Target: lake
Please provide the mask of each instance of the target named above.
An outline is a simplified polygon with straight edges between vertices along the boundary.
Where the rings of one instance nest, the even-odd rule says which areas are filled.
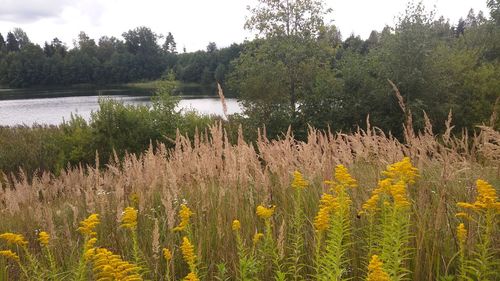
[[[40,124],[55,125],[62,123],[65,120],[69,120],[72,113],[77,114],[89,120],[92,111],[96,111],[99,107],[98,103],[99,97],[109,97],[130,105],[151,105],[150,96],[142,94],[135,95],[130,93],[125,94],[101,95],[63,96],[58,92],[55,96],[46,92],[35,95],[30,95],[37,98],[28,98],[24,95],[20,96],[16,95],[16,99],[11,99],[14,95],[3,96],[4,100],[0,100],[0,125],[9,126],[25,124],[26,125]],[[222,116],[223,112],[221,103],[219,97],[197,97],[183,96],[179,102],[178,109],[188,110],[193,109],[202,114],[214,114]],[[241,108],[236,99],[227,98],[226,102],[228,109],[228,114],[241,113]]]

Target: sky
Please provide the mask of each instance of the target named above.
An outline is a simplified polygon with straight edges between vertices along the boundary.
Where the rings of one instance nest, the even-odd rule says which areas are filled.
[[[188,52],[205,49],[209,42],[214,42],[220,47],[225,47],[235,42],[239,43],[254,37],[253,33],[243,29],[245,18],[249,16],[247,6],[254,6],[257,0],[85,0],[0,0],[0,32],[6,38],[6,33],[16,27],[22,28],[33,42],[40,44],[57,37],[69,47],[73,47],[73,41],[81,31],[85,31],[91,38],[97,39],[102,36],[114,36],[121,39],[122,33],[139,26],[148,26],[157,34],[165,35],[169,32],[173,33],[179,52],[185,47]],[[339,28],[344,39],[352,33],[366,39],[372,30],[380,30],[386,25],[394,26],[398,15],[405,11],[407,0],[325,0],[326,5],[334,10],[326,20]],[[438,15],[442,15],[454,25],[461,16],[465,18],[471,7],[476,11],[482,10],[489,17],[486,0],[422,0],[427,10],[435,9]]]

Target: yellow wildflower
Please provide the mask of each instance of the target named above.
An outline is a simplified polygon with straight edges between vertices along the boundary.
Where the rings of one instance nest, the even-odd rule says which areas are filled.
[[[189,240],[188,237],[184,236],[183,239],[183,241],[180,247],[183,255],[183,257],[187,264],[192,268],[195,266],[196,260],[196,256],[194,253],[194,247]]]
[[[324,207],[319,209],[317,214],[315,218],[314,219],[314,226],[317,232],[321,232],[326,230],[327,229],[329,225],[330,215],[330,209],[326,207]]]
[[[200,280],[194,272],[190,272],[184,279],[184,281],[198,281]]]
[[[163,248],[163,255],[165,259],[167,262],[171,260],[173,255],[172,254],[170,250],[166,248]]]
[[[366,281],[388,281],[390,280],[389,276],[384,270],[382,261],[380,261],[377,255],[373,255],[368,266],[368,275],[366,279]]]
[[[466,240],[467,236],[467,230],[464,225],[465,224],[461,223],[457,226],[457,231],[456,229],[458,241],[461,243],[459,244],[464,244]]]
[[[27,246],[28,242],[27,242],[22,234],[8,233],[9,232],[1,234],[0,235],[0,239],[2,239],[6,241],[9,244],[17,245],[23,247]]]
[[[457,202],[457,206],[462,208],[469,209],[476,211],[489,210],[493,210],[500,213],[500,202],[498,202],[498,197],[494,188],[487,182],[483,180],[479,179],[476,181],[476,185],[478,193],[475,203]]]
[[[135,208],[131,207],[128,207],[124,210],[121,224],[122,222],[121,227],[130,229],[131,230],[135,230],[137,227],[137,220],[138,212]]]
[[[94,237],[94,238],[89,239],[86,244],[85,247],[85,248],[90,249],[88,248],[93,248],[97,241],[97,238]]]
[[[93,249],[95,253],[91,256],[93,260],[93,272],[96,280],[123,280],[136,281],[143,280],[139,273],[141,268],[134,264],[128,262],[121,259],[121,257],[104,248],[96,248],[98,249]]]
[[[349,173],[346,167],[342,165],[337,165],[335,169],[335,179],[339,184],[344,186],[347,187],[355,187],[357,186],[357,182]]]
[[[86,260],[90,260],[93,256],[95,253],[95,247],[94,247],[97,241],[97,238],[93,237],[86,242],[84,246],[84,259]]]
[[[407,184],[411,184],[415,183],[415,180],[418,175],[418,169],[412,165],[409,157],[405,157],[399,162],[393,163],[395,164],[388,165],[386,171],[383,172],[383,175],[396,181],[401,180]]]
[[[400,181],[392,185],[390,189],[390,192],[394,200],[394,202],[395,206],[400,208],[405,207],[410,205],[410,203],[407,198],[406,189],[406,185],[401,179]]]
[[[84,220],[80,222],[80,226],[77,230],[82,234],[92,236],[97,234],[94,230],[96,226],[100,223],[99,216],[98,214],[90,214],[89,217]]]
[[[293,174],[293,180],[291,184],[292,187],[296,189],[305,189],[308,185],[308,181],[306,181],[303,177],[303,176],[299,171],[295,171]]]
[[[464,202],[458,202],[457,205],[459,207],[467,209],[475,210],[479,209],[474,205],[476,204],[472,204]]]
[[[378,204],[381,198],[380,199],[380,194],[386,193],[390,193],[391,191],[392,185],[392,181],[389,177],[385,179],[379,180],[376,188],[372,191],[372,195],[371,196],[362,206],[362,210],[360,214],[367,212],[373,212],[377,210]]]
[[[237,231],[240,230],[241,226],[240,221],[238,220],[233,220],[232,225],[232,229],[233,231]]]
[[[38,236],[38,240],[42,246],[48,246],[50,238],[49,234],[47,232],[43,231],[41,232],[40,232]]]
[[[254,245],[255,245],[263,238],[264,234],[262,233],[256,232],[258,233],[255,233],[252,240]]]
[[[181,208],[179,211],[179,216],[181,219],[181,220],[178,226],[173,229],[175,231],[182,231],[189,225],[189,221],[190,217],[194,214],[190,209],[191,208],[187,207],[184,203],[183,205],[182,203]]]
[[[314,226],[316,230],[316,231],[320,232],[325,230],[328,228],[330,220],[330,216],[331,212],[332,211],[337,207],[338,207],[337,199],[332,195],[327,193],[324,193],[321,198],[320,200],[320,204],[318,212],[314,220]]]
[[[479,178],[476,182],[476,186],[478,191],[478,195],[476,201],[477,203],[481,203],[484,205],[483,208],[488,209],[495,209],[500,212],[500,202],[496,202],[498,201],[498,197],[495,190],[492,185],[485,181],[480,179]]]
[[[0,252],[0,256],[2,256],[8,259],[11,259],[17,262],[20,262],[20,259],[18,255],[10,250],[1,250]]]
[[[273,207],[267,208],[261,205],[258,205],[256,209],[256,213],[260,218],[265,219],[269,219],[274,213],[276,207],[275,205],[271,206]]]
[[[472,218],[469,216],[470,215],[464,212],[460,212],[455,215],[455,216],[459,218],[463,218],[469,220]]]
[[[363,211],[360,213],[364,213],[365,211],[372,212],[376,211],[377,209],[378,203],[380,198],[378,194],[373,194],[362,206]]]

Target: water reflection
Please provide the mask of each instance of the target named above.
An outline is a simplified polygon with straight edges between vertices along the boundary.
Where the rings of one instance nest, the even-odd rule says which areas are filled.
[[[98,110],[98,102],[99,96],[93,95],[91,96],[53,97],[43,98],[0,100],[0,125],[7,125],[9,126],[21,124],[29,125],[36,124],[47,124],[54,125],[59,124],[64,120],[69,120],[72,113],[77,114],[89,120],[91,112]],[[186,98],[180,100],[178,107],[181,109],[193,109],[204,114],[212,114],[223,115],[222,105],[219,98]],[[150,97],[142,95],[137,96],[129,95],[101,95],[101,97],[110,97],[126,104],[137,105],[151,105]],[[241,108],[235,99],[226,99],[229,114],[241,112]],[[39,93],[37,96],[43,95],[45,93]]]

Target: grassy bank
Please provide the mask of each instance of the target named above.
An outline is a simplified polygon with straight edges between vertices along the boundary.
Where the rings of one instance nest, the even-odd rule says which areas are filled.
[[[2,242],[2,249],[12,249],[31,277],[37,275],[43,280],[92,280],[102,276],[97,253],[102,257],[106,249],[129,261],[130,274],[138,274],[137,279],[180,280],[191,273],[203,280],[269,280],[277,276],[292,280],[332,280],[329,274],[337,274],[340,280],[351,277],[355,280],[363,280],[377,268],[394,280],[460,280],[461,276],[473,277],[492,271],[489,281],[499,277],[497,268],[499,234],[497,198],[493,198],[494,188],[489,190],[493,220],[488,222],[482,208],[473,211],[457,206],[458,202],[481,203],[485,190],[477,190],[476,179],[485,179],[497,189],[500,185],[498,145],[499,133],[484,126],[480,135],[472,137],[433,136],[429,131],[418,135],[408,134],[404,144],[371,128],[350,135],[322,133],[312,129],[306,142],[298,142],[290,135],[274,142],[262,137],[253,145],[244,141],[242,135],[231,145],[221,126],[213,126],[206,134],[196,135],[191,140],[178,134],[173,150],[162,145],[152,148],[143,154],[132,155],[103,167],[99,164],[71,169],[56,177],[46,173],[28,182],[23,176],[11,183],[2,182],[0,201],[2,205],[0,231],[22,233],[30,244],[16,248]],[[15,260],[2,259],[2,278],[24,279],[24,274]],[[98,214],[99,224],[85,222],[93,227],[90,232],[78,231],[79,222],[94,213]],[[404,156],[409,156],[414,167],[398,164],[384,173],[388,165],[402,160]],[[51,238],[46,246],[37,241],[40,231],[47,231]],[[323,229],[318,222],[322,208],[329,216]],[[467,231],[465,240],[455,231],[462,222]],[[374,209],[367,208],[375,190],[379,190]],[[391,179],[387,191],[381,191],[382,179]],[[162,255],[162,248],[168,249],[173,256],[166,261]],[[338,163],[344,165],[350,175],[336,171]],[[467,220],[454,215],[466,212],[474,220]],[[55,265],[52,270],[46,249],[50,250]],[[257,233],[264,233],[261,241],[251,242]],[[476,259],[485,262],[483,270],[473,271],[480,267]],[[84,246],[89,251],[86,259],[81,259]],[[403,177],[401,171],[411,171],[415,175]],[[29,266],[32,258],[37,260],[37,266]],[[300,171],[304,178],[303,182],[294,171]],[[395,262],[390,256],[402,259]],[[465,264],[470,270],[462,271]]]

